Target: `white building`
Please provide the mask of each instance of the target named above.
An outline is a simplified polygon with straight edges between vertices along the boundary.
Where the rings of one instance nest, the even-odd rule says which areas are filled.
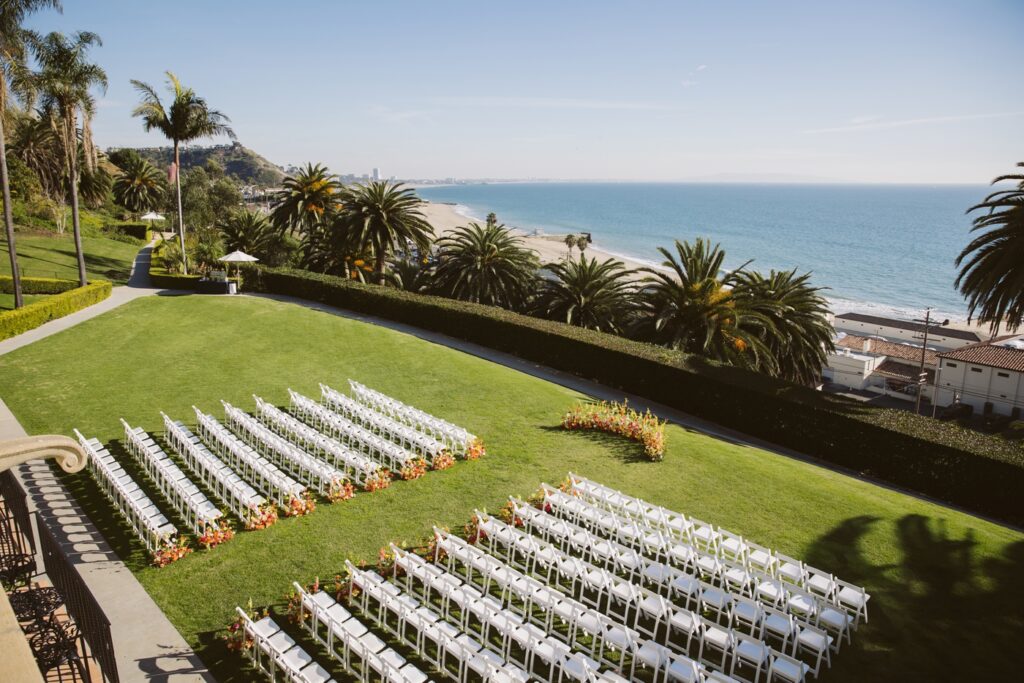
[[[834,317],[833,325],[837,332],[845,332],[851,334],[872,337],[880,337],[890,341],[922,344],[925,326],[920,323],[857,313],[845,313]],[[976,332],[945,327],[939,327],[932,324],[928,334],[928,347],[941,351],[956,349],[983,341],[982,337]]]
[[[836,385],[910,400],[915,399],[923,360],[925,377],[923,396],[930,399],[933,392],[935,373],[938,361],[936,351],[906,342],[899,343],[858,335],[839,333],[835,342],[835,352],[828,355],[822,378]]]
[[[376,167],[372,169],[372,178],[374,181],[378,181],[382,178],[381,177],[380,169]]]
[[[998,338],[990,342],[975,344],[939,354],[938,395],[938,404],[943,406],[958,402],[972,406],[976,414],[997,413],[1019,419],[1024,411],[1024,335],[1012,335]]]

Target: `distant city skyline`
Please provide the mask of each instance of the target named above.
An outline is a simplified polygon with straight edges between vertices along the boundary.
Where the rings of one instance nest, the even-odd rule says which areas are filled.
[[[869,1],[853,4],[803,2],[641,3],[572,2],[499,6],[466,2],[369,4],[302,1],[285,7],[265,1],[208,4],[184,0],[173,7],[116,0],[91,4],[66,0],[63,15],[47,10],[33,16],[30,26],[36,30],[95,31],[105,42],[91,56],[107,70],[111,86],[99,101],[94,130],[100,146],[159,146],[165,142],[130,116],[137,98],[128,81],[134,78],[162,87],[168,69],[229,116],[241,142],[279,165],[324,162],[335,172],[409,178],[530,178],[596,180],[671,181],[720,178],[919,183],[984,183],[1024,158],[1024,92],[1012,86],[1013,65],[1024,63],[1024,44],[1017,38],[1024,21],[1024,3],[1008,0],[953,3]]]

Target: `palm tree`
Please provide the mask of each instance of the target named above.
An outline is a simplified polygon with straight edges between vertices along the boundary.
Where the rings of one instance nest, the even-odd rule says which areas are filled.
[[[833,336],[834,330],[827,317],[829,312],[827,300],[819,294],[823,289],[811,286],[809,272],[798,276],[795,271],[772,271],[766,276],[760,273],[747,271],[737,274],[736,296],[746,301],[750,308],[761,313],[771,324],[763,327],[765,345],[775,361],[774,375],[805,385],[813,385],[819,380],[828,353],[834,350]]]
[[[543,281],[534,310],[541,316],[578,326],[617,334],[621,334],[631,319],[635,303],[636,288],[630,279],[630,274],[622,262],[610,259],[600,263],[595,259],[588,259],[581,254],[578,261],[565,261],[545,266],[557,279]]]
[[[980,322],[988,323],[994,335],[1003,324],[1013,333],[1024,323],[1024,174],[1018,173],[997,177],[992,184],[1007,181],[1015,182],[1015,187],[991,193],[983,202],[970,208],[967,213],[982,209],[985,213],[974,218],[972,232],[985,231],[970,242],[957,258],[956,265],[961,268],[955,284],[968,301],[970,319],[976,317]],[[1019,162],[1016,166],[1024,168],[1024,162]]]
[[[69,38],[60,32],[52,32],[40,41],[37,49],[40,71],[32,76],[33,86],[40,94],[43,108],[53,111],[59,125],[58,136],[63,154],[71,203],[73,231],[78,263],[80,285],[84,287],[87,281],[81,237],[78,196],[80,179],[79,154],[83,153],[87,172],[94,172],[96,164],[96,152],[92,142],[91,123],[94,105],[90,92],[95,86],[105,90],[108,78],[102,68],[85,60],[90,47],[103,44],[98,35],[88,32],[77,32]],[[81,115],[81,150],[79,146],[79,119]]]
[[[523,241],[501,225],[485,226],[470,222],[468,226],[460,227],[437,241],[439,263],[435,276],[436,287],[445,295],[464,300],[514,309],[523,307],[535,286],[539,264],[536,254],[523,246]]]
[[[573,234],[566,234],[563,240],[567,247],[567,259],[572,259],[572,252],[573,248],[577,245],[577,237]]]
[[[141,214],[154,209],[163,203],[166,191],[164,175],[147,160],[138,155],[127,155],[114,181],[113,188],[114,198],[117,203],[133,214]]]
[[[408,251],[411,246],[424,253],[428,250],[434,235],[433,229],[420,210],[424,203],[411,188],[406,188],[400,183],[377,181],[347,189],[334,224],[337,231],[372,253],[374,261],[374,274],[377,284],[383,284],[385,279],[385,268],[388,257],[397,251]]]
[[[392,259],[389,263],[385,283],[389,286],[411,292],[424,293],[431,289],[433,282],[433,271],[429,264],[429,258],[417,258],[413,255],[400,258]]]
[[[0,183],[4,208],[4,219],[8,253],[10,259],[15,309],[23,305],[20,275],[17,262],[12,203],[8,173],[4,124],[11,93],[20,90],[19,85],[29,82],[25,77],[27,72],[26,59],[30,47],[36,42],[37,36],[22,26],[24,19],[30,14],[47,7],[61,11],[60,0],[4,0],[0,8],[0,73]]]
[[[185,231],[182,207],[180,175],[180,145],[202,138],[225,135],[234,140],[235,134],[228,124],[231,120],[221,112],[210,109],[205,99],[198,96],[193,89],[185,87],[172,72],[167,71],[169,90],[174,97],[166,109],[153,86],[137,80],[130,81],[143,99],[133,111],[133,116],[142,117],[146,131],[158,130],[173,144],[173,164],[179,226],[179,240],[183,256],[183,272],[188,273],[187,260],[184,256],[185,248]]]
[[[229,252],[239,250],[262,259],[267,251],[273,244],[277,236],[269,220],[260,212],[243,210],[229,216],[217,224],[222,236],[225,250]]]
[[[640,337],[672,348],[737,365],[774,369],[773,359],[758,333],[771,323],[761,312],[751,309],[746,298],[736,296],[734,288],[739,282],[738,276],[748,263],[720,277],[725,252],[699,237],[694,244],[675,241],[676,254],[664,248],[658,250],[665,258],[661,265],[666,270],[644,269],[649,275],[641,295],[641,312],[636,331]]]
[[[340,204],[343,187],[337,177],[321,164],[308,164],[294,176],[287,176],[283,182],[283,189],[274,196],[274,204],[271,214],[272,223],[280,232],[293,231],[303,235],[318,223],[322,223],[336,211]]]

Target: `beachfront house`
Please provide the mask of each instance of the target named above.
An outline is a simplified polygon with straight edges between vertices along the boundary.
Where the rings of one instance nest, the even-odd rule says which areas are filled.
[[[857,313],[845,313],[834,316],[833,325],[837,332],[841,332],[900,343],[905,342],[919,345],[923,342],[924,325],[916,322]],[[932,325],[928,331],[928,346],[940,351],[947,351],[982,342],[984,338],[976,332],[948,327],[939,327]]]
[[[934,379],[937,366],[937,351],[908,343],[897,343],[860,335],[839,332],[835,342],[835,352],[829,355],[823,373],[825,379],[835,386],[893,396],[912,401],[916,395],[923,353],[925,379],[923,396],[931,400],[934,388]]]
[[[943,406],[959,402],[972,406],[976,414],[996,413],[1019,419],[1024,411],[1024,335],[1018,334],[1000,337],[989,342],[975,344],[939,354],[938,404]]]

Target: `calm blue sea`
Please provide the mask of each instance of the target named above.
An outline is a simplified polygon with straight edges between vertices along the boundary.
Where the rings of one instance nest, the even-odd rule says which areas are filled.
[[[649,183],[509,183],[428,187],[417,190],[427,200],[457,204],[459,212],[480,219],[493,210],[504,224],[530,231],[537,229],[550,233],[590,231],[597,248],[650,262],[660,261],[656,247],[673,245],[673,241],[705,236],[721,243],[727,254],[726,267],[734,267],[754,258],[753,268],[812,271],[815,284],[826,286],[836,314],[849,310],[886,315],[918,316],[929,305],[942,315],[956,319],[966,318],[966,306],[953,285],[956,275],[954,260],[967,241],[970,219],[964,211],[984,198],[987,186],[925,186]]]

